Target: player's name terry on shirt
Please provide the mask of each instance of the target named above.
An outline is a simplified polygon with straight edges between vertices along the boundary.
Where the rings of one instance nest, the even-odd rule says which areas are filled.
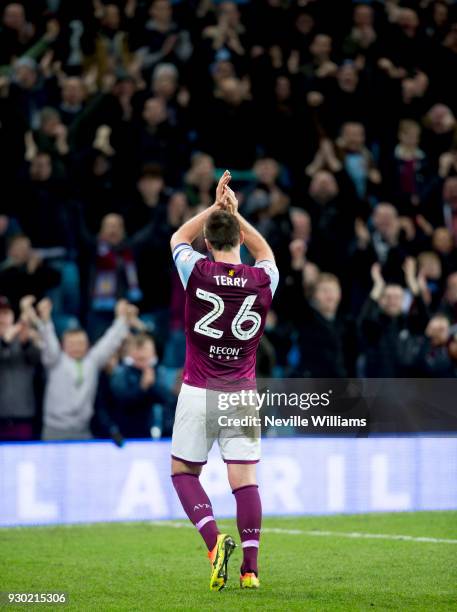
[[[210,261],[207,257],[195,251],[188,243],[175,246],[173,257],[186,294],[185,311],[186,355],[183,382],[191,386],[203,388],[218,388],[213,382],[217,379],[224,388],[239,389],[246,387],[246,383],[255,381],[256,351],[265,326],[266,316],[278,283],[279,275],[274,262],[269,260],[259,261],[253,266]]]
[[[226,286],[244,287],[247,284],[248,280],[247,278],[243,278],[230,276],[216,276],[212,277],[215,279],[217,285]]]

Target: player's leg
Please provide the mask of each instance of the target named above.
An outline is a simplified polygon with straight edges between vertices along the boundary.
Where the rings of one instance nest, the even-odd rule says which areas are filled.
[[[258,567],[257,563],[261,528],[262,514],[261,502],[256,479],[256,463],[245,463],[227,462],[228,476],[229,482],[236,500],[237,512],[237,525],[243,549],[243,558],[240,583],[242,588],[258,588],[259,584],[258,577]]]
[[[183,385],[178,401],[172,439],[172,481],[185,512],[200,533],[206,544],[211,565],[210,590],[220,590],[225,586],[227,579],[227,564],[235,545],[234,539],[225,534],[220,534],[214,517],[211,503],[199,480],[202,467],[206,462],[209,450],[212,446],[213,440],[206,427],[206,404],[205,391]]]
[[[199,480],[202,469],[202,465],[188,463],[172,458],[172,477],[173,485],[178,495],[184,510],[191,521],[200,533],[209,551],[215,547],[219,531],[214,517],[211,503]]]
[[[228,576],[227,564],[235,547],[235,542],[231,536],[219,532],[214,516],[211,503],[199,480],[202,467],[197,465],[191,465],[185,462],[172,458],[172,476],[173,484],[183,507],[188,517],[198,530],[203,538],[208,549],[208,555],[211,565],[210,590],[221,590],[226,584]]]

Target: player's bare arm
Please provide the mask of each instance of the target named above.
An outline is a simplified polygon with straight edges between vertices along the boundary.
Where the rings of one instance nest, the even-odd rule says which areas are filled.
[[[173,235],[170,242],[172,252],[176,246],[180,244],[190,244],[202,233],[205,223],[210,215],[215,211],[223,207],[224,203],[225,192],[231,177],[230,173],[227,169],[220,179],[216,191],[216,196],[214,204],[209,207],[205,210],[190,219],[179,228]]]

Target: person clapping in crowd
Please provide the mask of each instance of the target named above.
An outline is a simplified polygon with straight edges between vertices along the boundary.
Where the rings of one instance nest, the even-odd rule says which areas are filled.
[[[127,336],[129,331],[129,321],[137,317],[137,309],[125,300],[118,301],[115,312],[116,320],[98,342],[91,347],[86,333],[81,329],[69,330],[64,333],[60,345],[51,319],[52,303],[47,297],[38,303],[35,310],[33,306],[34,299],[30,298],[23,306],[23,318],[30,324],[34,325],[38,331],[42,345],[41,357],[47,376],[45,394],[42,438],[46,440],[54,439],[88,439],[92,437],[90,424],[93,413],[99,373]]]
[[[165,428],[170,433],[171,417],[171,406],[174,400],[171,394],[158,382],[156,368],[158,360],[154,341],[152,337],[144,333],[131,336],[127,341],[126,354],[123,361],[114,371],[111,377],[111,383],[112,401],[114,405],[114,418],[124,438],[160,438]]]
[[[34,428],[36,413],[36,402],[34,390],[34,382],[35,370],[40,361],[40,350],[38,346],[38,337],[27,321],[22,318],[15,321],[14,310],[6,297],[0,295],[0,441],[11,440],[31,440],[34,436]]]
[[[361,368],[365,376],[374,378],[378,377],[385,378],[406,375],[413,359],[413,334],[423,334],[429,319],[429,314],[423,298],[421,283],[416,274],[416,262],[414,258],[406,258],[403,267],[405,280],[410,293],[407,295],[404,288],[400,284],[386,283],[381,272],[381,267],[379,263],[373,264],[371,271],[373,286],[372,290],[361,312],[359,319],[359,326],[362,345],[362,360]]]

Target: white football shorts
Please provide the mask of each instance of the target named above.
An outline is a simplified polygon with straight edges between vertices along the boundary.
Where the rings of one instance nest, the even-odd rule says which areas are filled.
[[[252,428],[247,435],[237,430],[236,435],[232,435],[233,431],[218,425],[218,416],[215,409],[207,411],[207,389],[194,387],[183,383],[178,399],[172,437],[172,457],[189,463],[202,464],[207,463],[208,453],[217,439],[222,458],[227,463],[257,463],[260,459],[260,432],[258,427],[253,435]],[[208,415],[208,411],[214,414]]]

